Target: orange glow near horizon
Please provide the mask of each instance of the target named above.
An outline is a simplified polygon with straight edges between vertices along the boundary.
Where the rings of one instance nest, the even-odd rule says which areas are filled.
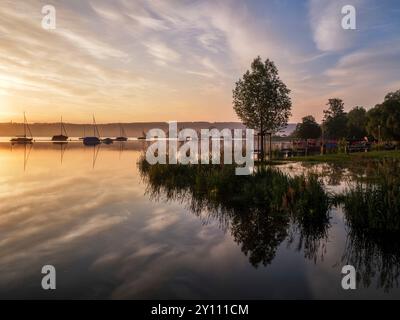
[[[250,66],[252,60],[257,56],[272,59],[277,65],[281,78],[291,90],[293,104],[291,122],[299,122],[303,116],[312,115],[321,122],[327,98],[338,97],[343,99],[347,110],[355,106],[371,107],[382,101],[385,94],[400,87],[398,72],[400,47],[396,45],[399,32],[394,29],[382,30],[382,36],[377,40],[371,36],[366,44],[359,42],[354,33],[345,33],[340,29],[325,30],[324,19],[331,19],[339,4],[327,3],[322,17],[314,17],[318,4],[313,1],[307,6],[291,9],[298,4],[281,4],[282,8],[271,2],[223,1],[217,4],[213,1],[190,2],[160,1],[82,1],[76,2],[57,0],[52,1],[57,13],[56,30],[46,30],[41,26],[43,1],[18,2],[3,0],[0,16],[0,122],[22,122],[22,113],[26,111],[29,122],[58,122],[61,116],[69,123],[89,123],[93,113],[99,123],[124,122],[207,121],[212,122],[239,121],[232,107],[232,90],[236,82]],[[289,15],[292,24],[281,26],[283,14]],[[366,34],[369,29],[360,29],[359,34]]]

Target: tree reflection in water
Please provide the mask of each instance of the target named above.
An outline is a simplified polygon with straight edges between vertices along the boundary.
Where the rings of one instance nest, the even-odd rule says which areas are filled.
[[[194,214],[207,220],[212,219],[218,221],[225,230],[229,230],[233,237],[253,266],[268,265],[274,258],[278,246],[287,238],[293,242],[295,232],[299,236],[298,250],[303,249],[307,258],[316,258],[321,240],[326,238],[329,225],[329,198],[317,176],[313,175],[306,176],[290,177],[276,169],[270,167],[260,166],[253,175],[245,176],[236,176],[234,165],[149,165],[143,158],[139,163],[139,169],[143,179],[147,185],[147,192],[151,198],[178,201],[185,203]]]
[[[365,167],[366,173],[350,188],[341,196],[345,214],[346,222],[349,227],[345,253],[343,259],[347,263],[354,265],[364,286],[370,286],[372,279],[376,277],[377,285],[387,291],[394,286],[398,287],[398,280],[400,273],[400,162],[392,160],[384,160]]]
[[[343,208],[348,229],[345,250],[342,259],[344,264],[354,265],[363,286],[369,287],[375,280],[378,286],[387,290],[398,285],[400,258],[400,170],[398,161],[369,162],[364,166],[353,164],[344,168],[341,164],[331,167],[333,173],[348,171],[347,178],[350,182],[347,189],[340,194],[330,194],[324,188],[321,174],[309,173],[293,177],[282,173],[278,168],[259,166],[254,174],[249,176],[236,176],[233,165],[149,165],[143,158],[139,163],[139,169],[143,179],[147,185],[147,192],[153,199],[177,200],[186,204],[193,213],[208,222],[209,220],[218,221],[221,227],[230,232],[254,267],[270,264],[275,257],[278,246],[286,241],[297,250],[303,252],[305,257],[316,262],[324,257],[330,224],[330,208],[334,206]]]

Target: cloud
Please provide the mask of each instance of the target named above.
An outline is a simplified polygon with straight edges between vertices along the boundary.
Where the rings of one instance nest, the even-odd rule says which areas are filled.
[[[128,55],[125,53],[95,39],[91,39],[88,37],[82,36],[70,31],[71,30],[62,29],[57,32],[57,34],[71,42],[71,44],[75,46],[88,52],[92,56],[99,59],[116,58],[126,58]]]
[[[398,76],[400,71],[400,67],[395,67],[400,59],[400,46],[398,43],[386,42],[382,42],[372,47],[363,48],[350,53],[341,57],[336,65],[324,72],[328,79],[328,84],[339,94],[345,98],[352,106],[359,105],[363,105],[367,107],[371,107],[382,100],[386,93],[393,89],[394,85],[398,82]]]
[[[208,50],[214,53],[218,53],[218,52],[222,51],[222,49],[220,45],[221,40],[222,42],[221,36],[216,33],[204,33],[197,37],[197,39],[202,46]]]
[[[363,3],[359,0],[339,0],[335,1],[325,0],[309,0],[309,10],[310,24],[313,34],[313,38],[318,49],[322,51],[340,51],[353,46],[357,36],[357,32],[353,30],[344,30],[341,24],[343,16],[341,12],[343,6],[348,5],[353,5],[356,9],[358,11]]]
[[[156,31],[166,30],[170,29],[169,28],[166,23],[162,20],[149,17],[129,14],[128,16],[135,20],[142,26]]]
[[[296,120],[306,112],[317,112],[328,94],[343,87],[348,61],[354,53],[353,60],[364,59],[357,54],[375,46],[379,50],[379,40],[388,40],[389,34],[391,43],[398,41],[398,23],[387,15],[389,8],[380,4],[375,0],[327,1],[305,0],[301,2],[213,1],[165,1],[89,0],[80,2],[54,1],[57,12],[57,29],[50,32],[41,29],[41,1],[34,0],[27,2],[6,1],[0,13],[0,50],[1,66],[0,89],[4,114],[17,116],[24,110],[33,109],[33,121],[55,121],[63,110],[70,115],[70,121],[80,121],[92,112],[111,121],[119,121],[120,114],[138,121],[165,121],[172,116],[179,121],[194,120],[237,120],[231,106],[231,90],[236,80],[248,69],[253,58],[259,55],[264,59],[270,58],[277,64],[281,78],[292,89],[293,110]],[[358,31],[341,30],[341,7],[345,4],[354,4],[358,10]],[[375,73],[382,75],[372,58],[363,66],[364,82]],[[379,76],[382,81],[379,87],[392,87],[396,80]],[[386,59],[385,70],[396,70],[398,63],[393,59]],[[354,78],[362,82],[361,76],[354,74]],[[6,122],[12,119],[2,118]]]
[[[159,64],[164,65],[168,62],[176,62],[180,59],[181,55],[176,51],[165,44],[159,41],[151,41],[146,43],[145,44],[145,45],[149,54],[156,58],[156,60]]]

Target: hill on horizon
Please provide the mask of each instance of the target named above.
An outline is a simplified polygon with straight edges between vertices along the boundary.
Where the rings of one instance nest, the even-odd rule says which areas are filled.
[[[132,123],[121,123],[122,126],[129,137],[135,137],[142,136],[143,132],[146,132],[151,129],[158,128],[168,131],[168,123],[164,122],[134,122]],[[239,122],[212,122],[200,121],[198,122],[178,122],[178,129],[188,128],[192,128],[196,130],[215,128],[220,130],[225,128],[234,129],[243,129],[245,128],[243,124]],[[60,123],[34,123],[29,125],[34,137],[50,137],[60,133]],[[93,131],[93,124],[83,124],[63,123],[70,137],[80,137],[86,135],[90,135]],[[23,123],[10,123],[0,123],[0,136],[6,137],[19,135],[23,134]],[[115,137],[120,135],[120,125],[117,123],[109,123],[105,124],[98,124],[97,126],[100,132],[100,135],[104,137]],[[289,124],[286,128],[279,133],[279,135],[289,135],[294,129],[297,124]]]

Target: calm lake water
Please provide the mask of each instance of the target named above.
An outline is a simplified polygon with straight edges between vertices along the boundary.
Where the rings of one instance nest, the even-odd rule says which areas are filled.
[[[144,144],[137,141],[97,148],[83,147],[78,141],[64,146],[41,142],[30,146],[12,146],[8,143],[0,143],[0,298],[17,298],[186,299],[304,299],[400,298],[400,293],[396,283],[399,257],[393,252],[382,267],[379,248],[370,256],[349,239],[349,228],[345,222],[342,205],[332,206],[329,212],[330,220],[325,234],[307,246],[295,228],[289,225],[265,227],[259,232],[246,224],[222,220],[219,216],[205,212],[195,214],[187,201],[168,199],[167,194],[154,199],[148,191],[148,185],[141,175],[137,164]],[[344,291],[341,286],[341,269],[349,255],[355,254],[367,270],[355,291]],[[325,173],[324,181],[327,192],[338,192],[348,186],[346,169],[322,166],[313,169]],[[41,287],[41,267],[48,264],[54,265],[57,271],[57,290],[45,292]],[[282,165],[282,170],[291,174],[299,174],[309,169],[298,164]],[[271,228],[271,235],[264,234]]]

